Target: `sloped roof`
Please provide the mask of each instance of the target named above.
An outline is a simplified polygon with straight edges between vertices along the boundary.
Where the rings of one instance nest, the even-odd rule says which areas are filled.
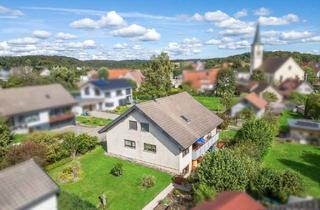
[[[244,99],[245,99],[257,108],[262,109],[266,107],[267,105],[267,101],[266,101],[262,98],[257,95],[257,94],[253,92],[251,93],[247,95],[246,95]]]
[[[157,126],[162,129],[165,133],[183,148],[187,148],[197,140],[205,135],[222,123],[222,119],[217,116],[198,102],[191,96],[188,93],[184,92],[173,95],[141,103],[134,106],[115,120],[109,125],[100,130],[99,133],[107,131],[114,126],[124,117],[126,117],[130,111],[136,110],[142,113]]]
[[[58,84],[53,84],[49,85],[32,86],[15,88],[1,89],[0,92],[0,115],[4,116],[8,116],[16,114],[34,111],[52,108],[57,107],[66,106],[76,104],[75,99],[71,95],[62,85]]]
[[[206,201],[200,204],[191,210],[264,210],[265,208],[258,202],[253,199],[247,194],[244,192],[222,192],[218,194],[218,195],[214,200],[210,201]]]
[[[113,79],[109,80],[93,80],[88,82],[90,83],[102,90],[107,90],[123,88],[128,88],[132,86],[130,82],[128,80],[124,79]]]
[[[269,87],[273,88],[276,92],[279,92],[279,90],[275,87],[272,85],[265,83],[259,83],[257,87],[253,89],[253,93],[254,92],[257,94],[259,94],[265,90]]]
[[[256,29],[254,38],[253,45],[260,44],[262,44],[260,34],[260,26],[259,21],[256,26]]]
[[[287,79],[279,85],[279,89],[282,95],[283,94],[284,96],[288,96],[294,91],[302,84],[305,83],[311,87],[309,88],[312,88],[313,89],[311,85],[307,82],[305,81],[301,81],[297,79],[291,79],[289,78]]]
[[[270,57],[272,58],[267,58],[267,59],[263,61],[263,64],[258,68],[265,72],[270,73],[274,73],[290,58],[288,57]]]
[[[217,78],[219,70],[220,69],[213,68],[215,69],[208,70],[196,71],[184,70],[183,73],[183,81],[186,82],[190,82],[192,87],[192,88],[197,89],[197,90],[201,88],[201,85],[205,83],[208,84],[214,84],[217,82]]]
[[[117,79],[124,76],[124,75],[130,71],[129,69],[125,68],[121,69],[109,69],[108,72],[108,79]]]
[[[36,203],[41,201],[59,192],[59,189],[56,183],[35,163],[33,159],[32,159],[11,167],[4,169],[0,171],[0,209],[11,210],[21,209],[25,209]]]
[[[128,74],[132,76],[130,77],[133,77],[136,83],[137,82],[139,84],[141,84],[143,81],[145,77],[144,76],[140,70],[132,70],[127,73]]]

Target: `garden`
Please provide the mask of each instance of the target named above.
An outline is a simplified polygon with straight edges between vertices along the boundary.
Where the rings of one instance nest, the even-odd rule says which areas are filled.
[[[222,99],[221,97],[211,96],[207,96],[197,95],[192,97],[196,98],[195,99],[207,108],[212,111],[215,111],[220,112],[225,110],[223,109],[225,109],[223,104]],[[231,103],[234,104],[238,102],[239,101],[239,97],[233,97]]]
[[[110,119],[100,118],[89,116],[77,116],[76,119],[77,123],[79,123],[83,125],[92,126],[104,126],[112,122],[112,120]]]
[[[72,195],[77,198],[82,198],[84,202],[93,208],[99,206],[100,202],[99,197],[104,194],[106,199],[107,209],[141,209],[171,182],[171,176],[168,174],[124,160],[105,156],[104,151],[102,147],[98,147],[92,151],[85,154],[70,162],[62,164],[57,164],[57,167],[53,166],[48,170],[49,175],[60,185],[60,189],[64,192]],[[68,171],[69,165],[72,168],[79,163],[81,170],[78,180],[67,182],[61,180],[62,171]],[[61,202],[61,209],[69,209],[68,206],[70,206],[68,202]],[[61,199],[65,200],[65,194]]]

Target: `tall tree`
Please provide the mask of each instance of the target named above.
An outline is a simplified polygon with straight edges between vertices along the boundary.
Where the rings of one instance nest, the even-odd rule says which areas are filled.
[[[307,77],[307,81],[312,85],[316,84],[317,80],[317,77],[315,72],[312,68],[308,67],[307,67],[304,69]]]
[[[252,80],[261,82],[265,81],[265,75],[263,71],[259,70],[255,70],[254,72],[253,70],[253,73],[251,77]]]
[[[229,69],[224,69],[219,71],[217,80],[216,95],[224,97],[224,96],[228,97],[233,96],[235,91],[235,76],[233,70]]]
[[[320,120],[320,94],[312,93],[314,94],[310,94],[307,99],[305,105],[305,116],[314,120]]]
[[[143,95],[150,97],[160,97],[165,96],[169,94],[171,89],[171,81],[170,77],[172,73],[173,69],[173,65],[170,61],[168,54],[162,52],[159,56],[155,56],[151,57],[151,60],[147,66],[143,71],[143,73],[145,77],[145,79],[141,86],[140,91]]]
[[[105,67],[101,67],[98,71],[98,78],[101,79],[108,79],[108,69]]]
[[[74,89],[76,86],[77,77],[76,74],[75,69],[71,69],[66,67],[57,67],[59,66],[55,67],[51,70],[50,76],[53,80],[53,81],[57,82],[61,84],[66,88],[70,90],[70,89]]]

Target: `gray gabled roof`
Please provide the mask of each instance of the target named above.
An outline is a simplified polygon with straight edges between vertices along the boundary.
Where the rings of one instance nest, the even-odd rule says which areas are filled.
[[[59,189],[55,182],[35,163],[33,159],[32,159],[11,167],[4,169],[0,171],[0,210],[10,210],[25,209],[49,197],[58,193]]]
[[[23,113],[41,110],[58,107],[74,105],[76,102],[69,92],[60,84],[53,84],[49,85],[45,85],[22,87],[16,88],[0,89],[0,116],[8,116]]]
[[[130,111],[136,110],[142,113],[157,126],[163,130],[167,135],[183,148],[187,148],[191,145],[198,139],[202,137],[222,123],[222,119],[203,106],[187,93],[181,93],[161,98],[145,102],[135,105],[129,110],[116,119],[114,122],[103,128],[98,132],[101,133],[107,131],[117,124],[120,120],[128,115]]]
[[[253,45],[261,44],[260,45],[262,44],[260,34],[260,26],[259,21],[256,26],[256,29],[254,38]]]
[[[315,200],[310,200],[298,202],[291,203],[283,205],[281,205],[269,208],[268,210],[319,210],[320,208],[320,199],[313,199]]]
[[[274,73],[291,57],[270,57],[263,61],[263,64],[258,68],[265,72],[270,73]]]

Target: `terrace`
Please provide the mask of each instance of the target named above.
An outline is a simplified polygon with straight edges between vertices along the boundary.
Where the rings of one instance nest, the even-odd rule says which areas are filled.
[[[217,142],[219,138],[219,132],[216,132],[213,134],[210,133],[210,134],[202,138],[199,138],[192,146],[192,160],[196,160],[209,150]]]

